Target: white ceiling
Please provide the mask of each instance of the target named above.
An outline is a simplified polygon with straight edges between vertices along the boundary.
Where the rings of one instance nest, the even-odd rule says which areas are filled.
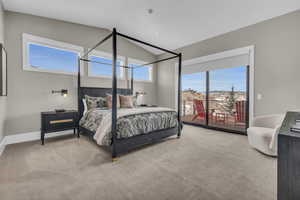
[[[175,49],[218,35],[234,30],[293,11],[300,9],[300,0],[3,0],[4,6],[6,10],[14,11],[57,19],[109,29],[116,27],[118,31],[157,45],[170,49]],[[153,14],[149,15],[147,11],[150,8],[154,10]],[[156,50],[151,52],[158,53]]]

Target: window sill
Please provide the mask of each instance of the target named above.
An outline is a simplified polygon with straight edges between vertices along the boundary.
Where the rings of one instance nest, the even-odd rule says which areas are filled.
[[[93,78],[97,78],[110,79],[111,81],[112,77],[111,76],[107,76],[95,75],[88,75],[88,77]],[[117,80],[124,80],[125,82],[125,78],[121,77],[117,77]]]
[[[77,72],[73,72],[59,71],[54,71],[41,69],[25,66],[23,67],[23,71],[34,72],[49,73],[54,74],[69,75],[73,76],[77,76],[78,74]]]
[[[134,82],[143,83],[153,83],[153,81],[151,80],[134,80]],[[130,78],[129,80],[131,80]]]

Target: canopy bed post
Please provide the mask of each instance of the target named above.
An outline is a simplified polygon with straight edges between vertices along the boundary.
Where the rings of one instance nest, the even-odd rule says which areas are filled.
[[[82,56],[80,57],[84,59],[87,57],[85,56],[88,56],[90,52],[91,52],[99,46],[109,39],[110,39],[111,36],[112,38],[113,33],[112,33],[108,35],[100,41],[90,49]]]
[[[133,84],[134,76],[133,78],[134,74],[134,67],[131,67],[131,92],[133,96]]]
[[[78,98],[77,96],[78,100],[78,111],[80,111],[80,100],[81,102],[80,95],[79,96],[80,93],[81,82],[80,77],[81,79],[80,75],[81,71],[80,70],[81,66],[80,65],[81,59],[79,55],[78,57],[78,74],[77,83],[78,87],[77,90],[77,94]]]
[[[182,59],[182,55],[180,52],[178,55],[178,61],[179,59],[178,66],[178,102],[177,106],[178,122],[178,138],[180,138],[181,134],[182,125],[181,118],[181,75]]]
[[[115,28],[114,27],[112,34],[112,41],[113,59],[113,66],[112,64],[113,70],[112,89],[112,126],[111,130],[112,138],[112,157],[113,161],[116,160],[117,152],[116,148],[117,130],[117,33]]]

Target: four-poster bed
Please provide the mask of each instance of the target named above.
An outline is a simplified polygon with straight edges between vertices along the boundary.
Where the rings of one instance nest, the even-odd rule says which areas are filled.
[[[142,41],[120,33],[114,28],[110,34],[100,41],[92,48],[87,51],[83,56],[78,58],[78,110],[81,119],[84,115],[84,104],[82,100],[87,95],[95,97],[103,97],[110,92],[112,97],[111,116],[111,143],[108,147],[112,154],[113,161],[116,160],[117,156],[121,154],[143,145],[154,143],[162,139],[176,134],[180,139],[182,126],[181,119],[181,61],[182,57],[181,53],[177,53],[165,49]],[[118,122],[119,118],[118,114],[122,112],[118,113],[117,102],[119,95],[133,95],[133,84],[134,80],[133,73],[135,68],[147,66],[175,58],[178,58],[178,85],[177,114],[175,111],[176,125],[175,127],[174,119],[172,125],[166,126],[162,129],[152,130],[144,134],[139,134],[124,138],[119,138]],[[91,52],[110,38],[112,38],[112,88],[81,87],[81,67],[80,65],[81,61],[90,62],[96,62],[88,59],[88,56]],[[117,38],[118,36],[160,50],[164,52],[172,54],[173,56],[137,66],[117,66]],[[122,67],[131,70],[131,85],[130,89],[125,89],[117,88],[117,67]],[[152,110],[156,111],[161,119],[167,121],[172,121],[171,117],[175,114],[168,111],[170,110],[166,110],[155,108]],[[95,136],[95,131],[91,131],[86,127],[79,125],[79,133],[85,133],[91,136]],[[150,109],[145,109],[145,113],[139,111],[139,114],[144,116],[151,115]],[[167,115],[161,111],[168,112],[170,113]],[[101,64],[108,65],[105,63],[97,62]],[[103,110],[98,112],[104,112]]]

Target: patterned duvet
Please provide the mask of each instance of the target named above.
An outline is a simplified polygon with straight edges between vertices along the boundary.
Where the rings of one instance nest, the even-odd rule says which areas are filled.
[[[176,127],[178,125],[177,114],[174,110],[168,108],[156,107],[141,107],[137,108],[123,109],[118,109],[117,116],[118,114],[117,127],[117,139],[125,138],[148,133],[157,130]],[[79,123],[79,125],[95,133],[94,138],[99,145],[111,145],[111,110],[97,109],[88,110],[82,118]]]

